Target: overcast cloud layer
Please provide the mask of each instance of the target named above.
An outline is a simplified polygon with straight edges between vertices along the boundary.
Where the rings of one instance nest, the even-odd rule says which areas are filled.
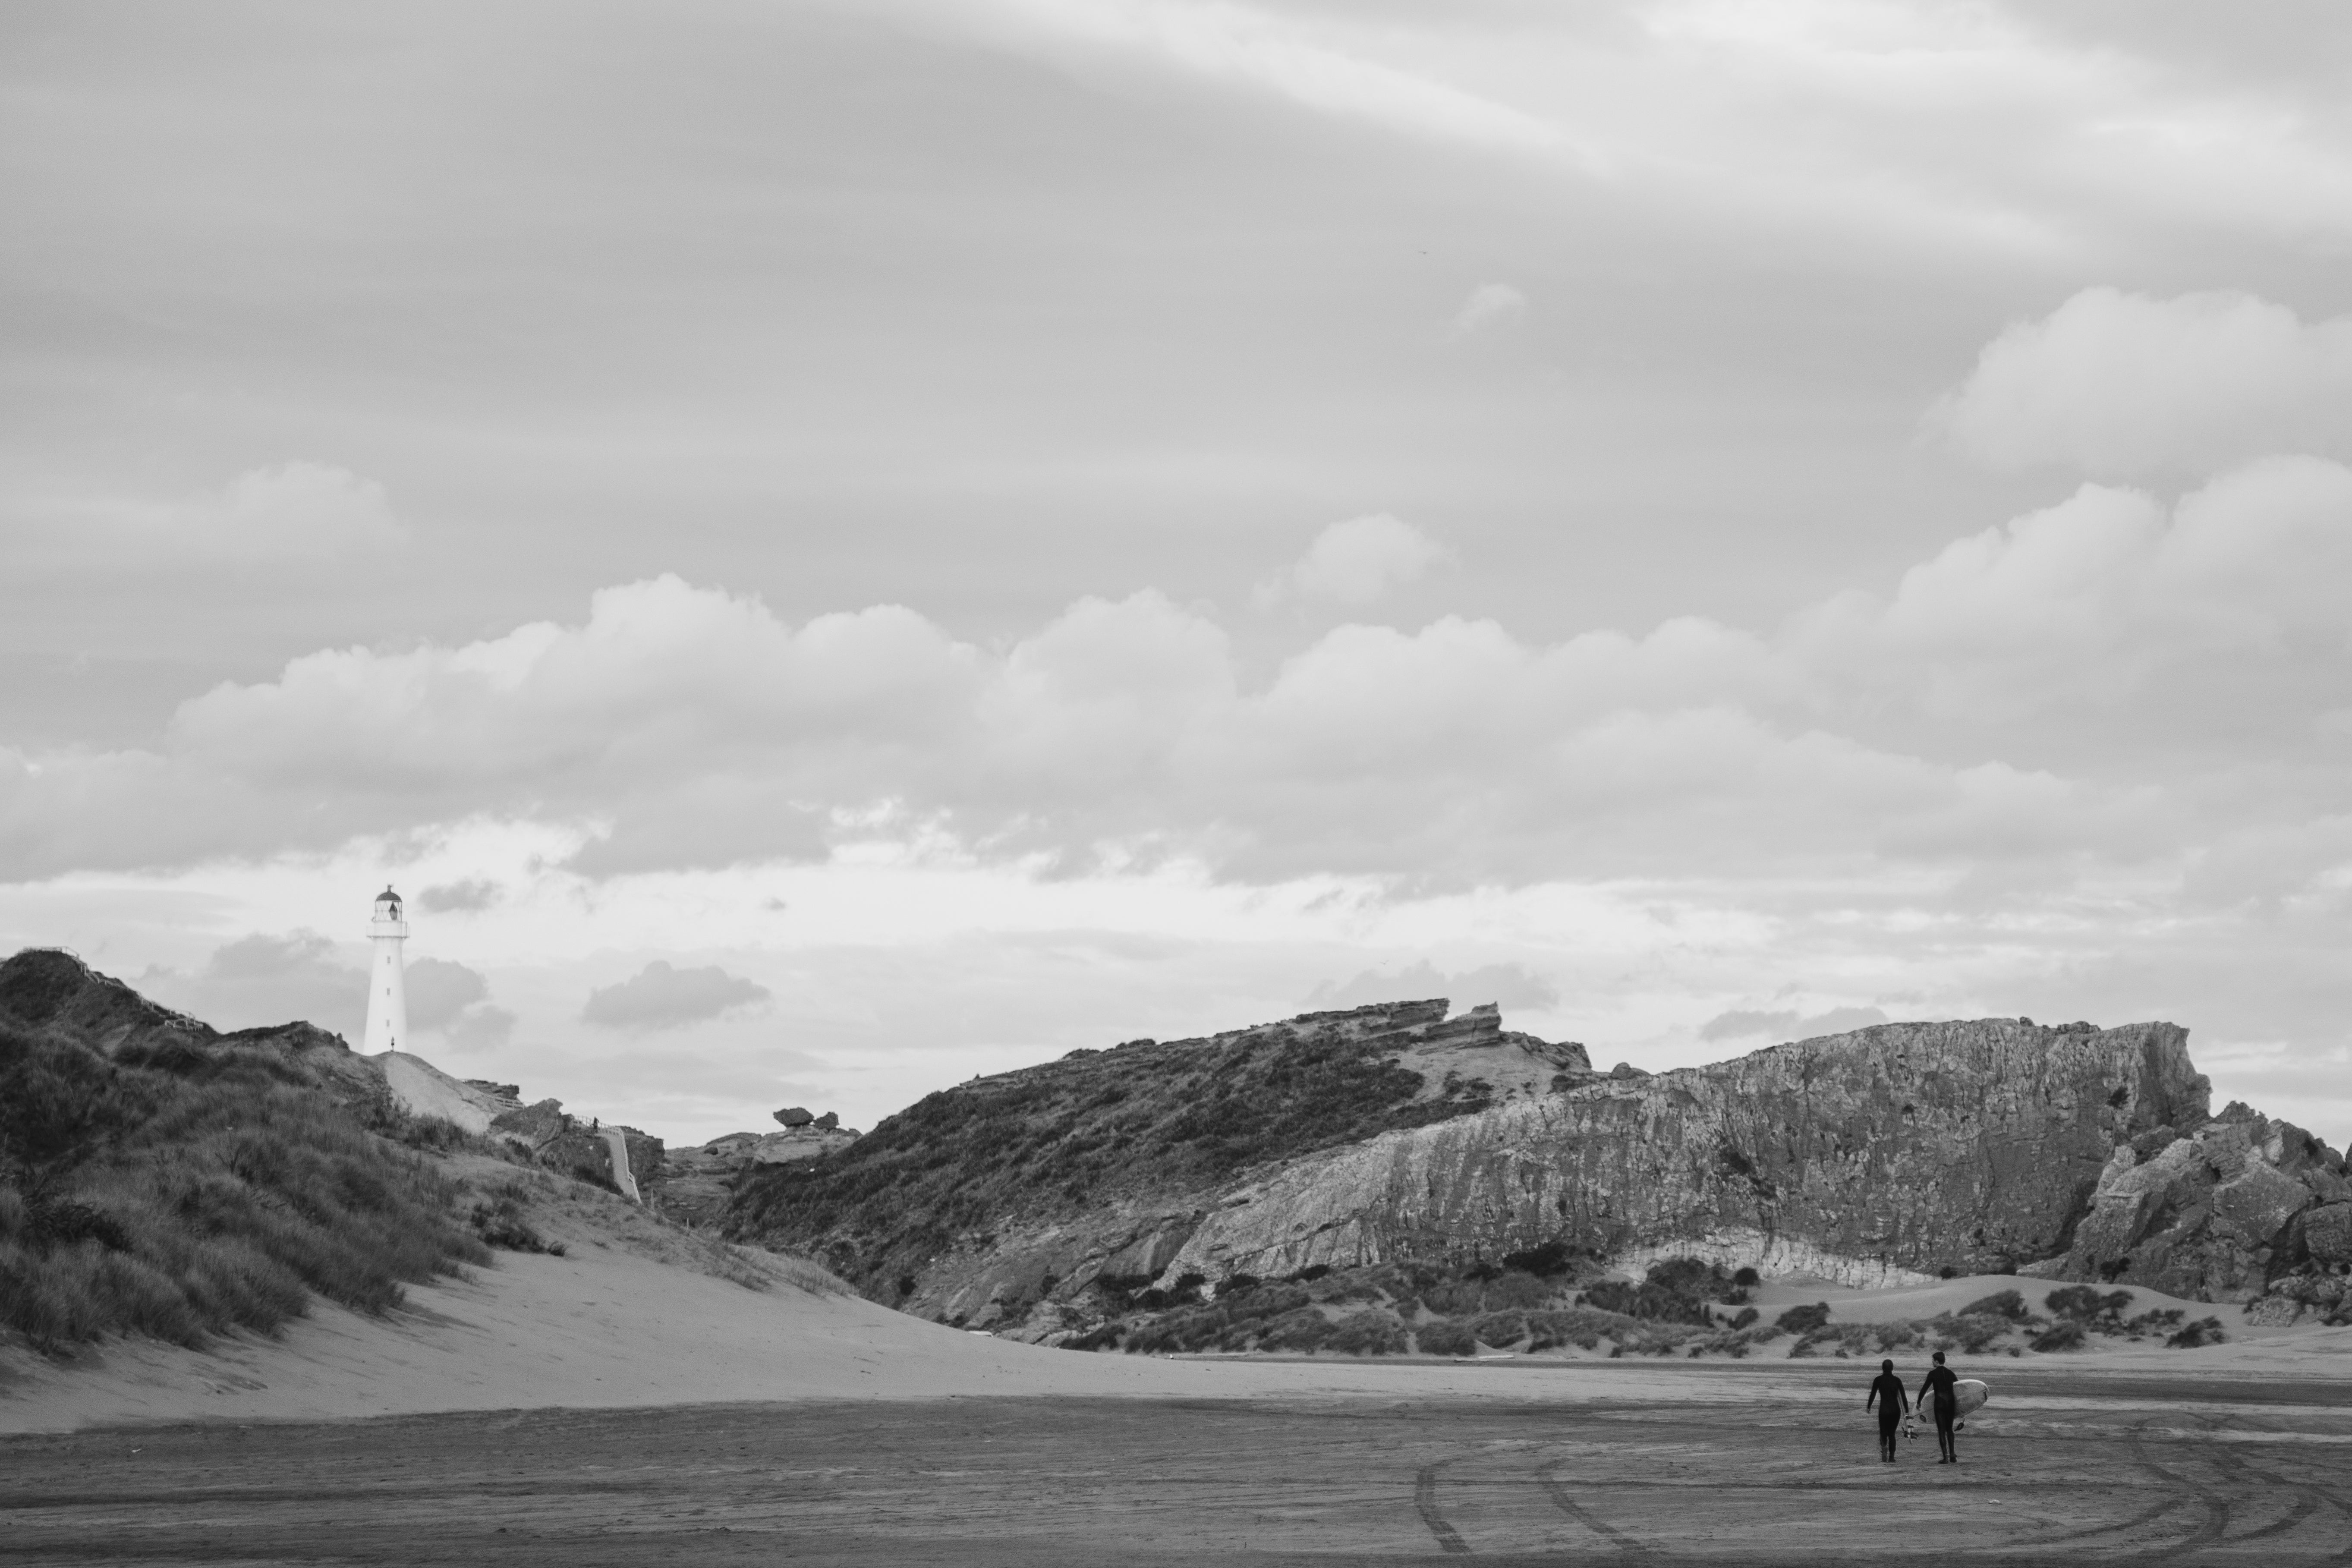
[[[0,938],[71,944],[207,1018],[356,1026],[365,904],[386,879],[413,898],[413,1019],[455,1062],[671,1135],[709,1135],[797,1100],[859,1124],[971,1071],[1436,984],[1652,1068],[1875,1018],[1999,1013],[2182,1021],[2221,1086],[2346,1139],[2352,1061],[2352,27],[2336,6],[1649,4],[1580,7],[892,2],[632,12],[422,5],[362,18],[291,6],[18,8],[0,27]]]

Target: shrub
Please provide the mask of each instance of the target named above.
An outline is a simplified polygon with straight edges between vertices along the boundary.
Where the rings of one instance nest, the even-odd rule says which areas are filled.
[[[1473,1279],[1426,1286],[1419,1293],[1419,1299],[1423,1307],[1433,1314],[1446,1316],[1477,1313],[1486,1306],[1486,1286]]]
[[[1552,1298],[1554,1289],[1531,1272],[1507,1269],[1483,1286],[1480,1305],[1488,1311],[1538,1307]]]
[[[1349,1354],[1378,1355],[1403,1353],[1407,1348],[1406,1331],[1401,1319],[1385,1310],[1375,1309],[1356,1312],[1337,1324],[1323,1343],[1323,1348]]]
[[[1197,1351],[1217,1342],[1229,1322],[1223,1310],[1210,1306],[1181,1310],[1145,1324],[1131,1326],[1125,1337],[1125,1349],[1144,1353]]]
[[[1934,1348],[1946,1351],[1958,1348],[1970,1354],[1981,1353],[2009,1332],[2013,1325],[2008,1318],[1998,1314],[1970,1311],[1957,1315],[1944,1314],[1929,1321],[1928,1326],[1937,1339]]]
[[[112,1333],[136,1332],[193,1346],[230,1327],[268,1333],[304,1310],[311,1292],[364,1312],[398,1305],[404,1286],[489,1257],[482,1241],[453,1215],[456,1186],[418,1157],[373,1133],[294,1060],[267,1048],[170,1040],[108,1060],[73,1040],[0,1028],[0,1187],[13,1195],[0,1209],[0,1324],[54,1352]]]
[[[1960,1317],[1991,1315],[2015,1321],[2023,1321],[2031,1313],[2021,1293],[2016,1289],[2007,1289],[1971,1303],[1960,1310]]]
[[[2070,1319],[2057,1322],[2046,1331],[2035,1336],[2030,1342],[2030,1348],[2038,1352],[2050,1352],[2080,1349],[2085,1344],[2086,1331],[2083,1321]]]
[[[1732,1319],[1729,1325],[1733,1330],[1744,1330],[1749,1328],[1759,1321],[1760,1314],[1758,1309],[1752,1306],[1747,1306]]]
[[[1730,1278],[1719,1265],[1691,1258],[1663,1259],[1647,1269],[1644,1283],[1672,1295],[1697,1300],[1717,1299],[1733,1288]]]
[[[1783,1331],[1802,1335],[1810,1334],[1826,1326],[1832,1310],[1825,1302],[1789,1308],[1776,1319],[1776,1326]]]
[[[1555,1278],[1569,1272],[1572,1263],[1572,1253],[1564,1240],[1554,1239],[1534,1247],[1506,1255],[1502,1260],[1504,1269],[1519,1271],[1539,1279]]]
[[[1237,1273],[1217,1283],[1213,1289],[1213,1295],[1221,1300],[1231,1294],[1248,1291],[1255,1289],[1261,1282],[1257,1278],[1244,1273]]]
[[[2187,1349],[2226,1342],[2226,1335],[2220,1319],[2209,1317],[2188,1324],[2168,1337],[2166,1342],[2168,1348]]]
[[[2128,1289],[2102,1293],[2091,1287],[2077,1285],[2051,1291],[2045,1298],[2045,1309],[2057,1318],[2095,1324],[2120,1322],[2120,1313],[2132,1304],[2132,1296]]]
[[[1416,1347],[1422,1354],[1461,1356],[1474,1354],[1476,1348],[1474,1336],[1468,1326],[1454,1320],[1440,1319],[1422,1324],[1415,1331]]]
[[[1563,1310],[1530,1312],[1527,1316],[1530,1350],[1538,1351],[1572,1343],[1587,1350],[1596,1349],[1601,1338],[1633,1331],[1633,1321],[1588,1309]]]
[[[1760,1275],[1755,1268],[1743,1266],[1733,1274],[1733,1282],[1737,1287],[1746,1289],[1751,1289],[1759,1286],[1761,1282]]]
[[[1260,1344],[1262,1349],[1308,1352],[1318,1350],[1333,1333],[1333,1324],[1311,1306],[1288,1312],[1264,1324]]]
[[[2136,1338],[2156,1333],[2162,1333],[2177,1329],[2181,1323],[2185,1314],[2181,1309],[2155,1310],[2140,1314],[2122,1325],[2123,1331]]]
[[[520,1191],[510,1186],[499,1190],[473,1206],[467,1218],[479,1239],[494,1248],[561,1257],[566,1255],[563,1244],[548,1242],[524,1219],[524,1206]],[[912,1293],[913,1282],[909,1278],[901,1295]]]
[[[1304,1287],[1283,1284],[1259,1286],[1225,1296],[1220,1303],[1233,1321],[1245,1321],[1283,1315],[1306,1306],[1310,1298]]]
[[[1588,1288],[1583,1297],[1587,1303],[1601,1310],[1646,1321],[1675,1321],[1697,1324],[1711,1322],[1712,1317],[1704,1300],[1647,1281],[1638,1286],[1624,1281],[1602,1280]]]
[[[1498,1347],[1513,1345],[1528,1335],[1527,1314],[1518,1310],[1502,1310],[1484,1314],[1471,1321],[1468,1327],[1475,1339],[1487,1345]]]

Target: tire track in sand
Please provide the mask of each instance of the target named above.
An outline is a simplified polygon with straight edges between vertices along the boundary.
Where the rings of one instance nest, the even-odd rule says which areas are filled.
[[[1551,1501],[1562,1512],[1601,1536],[1633,1561],[1648,1561],[1651,1554],[1648,1545],[1602,1521],[1573,1500],[1555,1473],[1565,1460],[1555,1460],[1539,1468],[1538,1476]]]
[[[2265,1484],[2284,1489],[2294,1499],[2287,1513],[2268,1524],[2224,1539],[2226,1544],[2236,1544],[2284,1533],[2304,1523],[2326,1499],[2318,1490],[2299,1487],[2279,1475],[2254,1465],[2230,1450],[2226,1445],[2211,1445],[2209,1458],[2232,1479],[2242,1483]],[[2242,1425],[2233,1416],[2221,1419],[2220,1426]]]
[[[1423,1467],[1416,1475],[1414,1500],[1417,1512],[1437,1541],[1442,1551],[1456,1554],[1471,1554],[1471,1548],[1451,1523],[1439,1512],[1436,1504],[1436,1485],[1440,1470],[1474,1455],[1463,1454]]]
[[[2130,1441],[2135,1461],[2146,1471],[2191,1495],[2206,1509],[2206,1519],[2191,1534],[2143,1554],[2142,1561],[2166,1561],[2218,1542],[2226,1531],[2231,1515],[2231,1501],[2227,1494],[2156,1463],[2148,1457],[2140,1428],[2134,1428]]]

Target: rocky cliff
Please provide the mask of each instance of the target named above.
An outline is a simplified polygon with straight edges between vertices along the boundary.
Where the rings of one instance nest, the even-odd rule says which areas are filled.
[[[2343,1162],[2297,1130],[2213,1121],[2182,1029],[2168,1024],[2041,1027],[2021,1020],[1885,1025],[1667,1074],[1592,1074],[1581,1050],[1506,1034],[1492,1009],[1443,1023],[1444,1004],[1410,1004],[1060,1063],[934,1095],[838,1156],[747,1181],[730,1217],[738,1233],[817,1255],[880,1300],[968,1326],[1077,1329],[1107,1294],[1400,1261],[1460,1268],[1547,1246],[1627,1266],[1678,1256],[1867,1284],[2029,1267],[2071,1279],[2124,1277],[2210,1300],[2258,1295],[2283,1268],[2331,1269]],[[1220,1141],[1215,1125],[1235,1081],[1254,1075],[1252,1136]],[[1294,1119],[1313,1097],[1364,1092],[1363,1113],[1321,1125]],[[1360,1076],[1319,1085],[1297,1059],[1319,1049]]]
[[[2212,1121],[2161,1126],[2117,1146],[2104,1167],[2066,1254],[2030,1271],[2059,1278],[2148,1286],[2173,1295],[2210,1300],[2244,1300],[2262,1321],[2284,1324],[2305,1315],[2326,1316],[2352,1297],[2352,1188],[2341,1159],[2310,1133],[2234,1103]]]
[[[2001,1271],[2063,1250],[2113,1150],[2145,1132],[2205,1118],[2206,1083],[2189,1062],[2184,1032],[2169,1025],[2053,1030],[2006,1019],[1969,1023],[1890,1025],[1758,1052],[1731,1062],[1648,1077],[1605,1079],[1298,1161],[1218,1195],[1168,1262],[1170,1269],[1278,1276],[1314,1265],[1497,1256],[1556,1239],[1589,1254],[1632,1259],[1671,1252],[1781,1271],[1801,1268],[1864,1285],[1950,1271]]]

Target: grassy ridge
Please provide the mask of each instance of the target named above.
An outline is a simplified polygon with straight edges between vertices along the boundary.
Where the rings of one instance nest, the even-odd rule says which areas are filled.
[[[916,1272],[962,1238],[985,1237],[1001,1228],[1082,1214],[1126,1194],[1200,1188],[1254,1164],[1468,1113],[1490,1102],[1486,1083],[1448,1081],[1434,1098],[1418,1098],[1423,1077],[1392,1063],[1400,1037],[1335,1014],[1201,1040],[1136,1044],[970,1082],[927,1096],[844,1150],[803,1167],[764,1166],[740,1186],[726,1221],[728,1235],[807,1254],[874,1294],[903,1272]]]
[[[488,1249],[452,1213],[455,1187],[426,1161],[384,1134],[409,1131],[388,1105],[347,1104],[314,1068],[278,1049],[170,1033],[107,1056],[63,1031],[0,1026],[0,1326],[52,1352],[113,1334],[139,1333],[193,1347],[232,1327],[268,1333],[305,1310],[311,1292],[365,1312],[398,1305],[404,1285],[488,1259]]]

